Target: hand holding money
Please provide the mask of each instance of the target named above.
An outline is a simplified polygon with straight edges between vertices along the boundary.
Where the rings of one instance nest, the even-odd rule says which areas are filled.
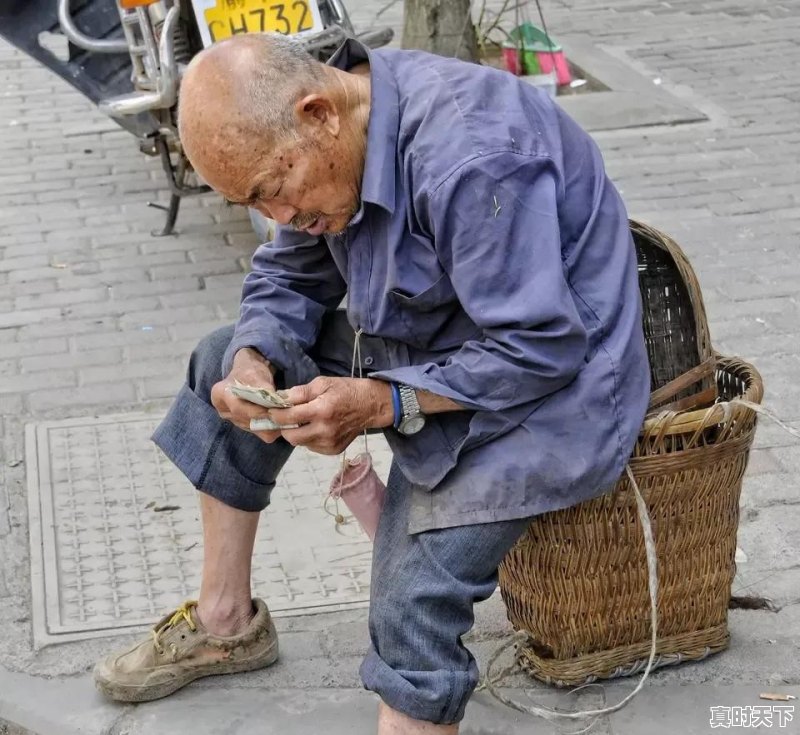
[[[276,391],[268,387],[257,387],[245,385],[234,379],[234,384],[227,388],[237,397],[266,408],[289,408],[293,405],[287,400],[283,391]],[[283,429],[298,428],[299,424],[278,424],[268,417],[251,418],[249,427],[251,431],[279,431]]]
[[[274,369],[260,353],[251,348],[243,348],[236,353],[230,374],[211,389],[211,402],[221,417],[244,430],[254,432],[267,443],[275,442],[280,436],[281,427],[270,420],[268,414],[268,408],[288,407],[288,401],[276,390],[273,377]]]

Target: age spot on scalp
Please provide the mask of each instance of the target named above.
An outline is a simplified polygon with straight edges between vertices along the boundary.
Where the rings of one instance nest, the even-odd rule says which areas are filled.
[[[334,164],[332,161],[329,165],[329,169],[332,170],[333,170],[335,165]]]

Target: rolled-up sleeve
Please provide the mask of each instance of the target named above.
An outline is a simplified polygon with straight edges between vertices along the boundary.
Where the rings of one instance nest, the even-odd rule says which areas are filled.
[[[505,151],[479,156],[461,165],[431,194],[425,204],[437,255],[465,312],[482,331],[481,338],[468,341],[442,364],[430,363],[385,371],[374,375],[447,397],[471,410],[501,411],[542,399],[569,384],[585,362],[588,339],[568,285],[562,255],[558,213],[559,183],[553,164],[548,158]]]
[[[323,238],[316,238],[284,228],[278,228],[275,240],[259,247],[252,258],[252,270],[244,280],[240,312],[233,339],[223,358],[223,374],[227,375],[230,371],[235,353],[246,346],[256,349],[278,368],[286,372],[286,381],[293,384],[308,381],[317,374],[317,367],[306,354],[318,337],[322,319],[326,311],[337,307],[346,292],[346,286]]]

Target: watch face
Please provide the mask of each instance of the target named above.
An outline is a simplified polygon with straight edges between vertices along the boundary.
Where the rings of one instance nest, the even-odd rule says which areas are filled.
[[[425,418],[422,416],[417,416],[407,419],[402,422],[399,427],[400,432],[405,435],[412,435],[417,433],[425,426]]]

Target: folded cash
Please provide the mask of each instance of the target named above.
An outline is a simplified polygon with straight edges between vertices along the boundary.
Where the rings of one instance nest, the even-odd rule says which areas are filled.
[[[250,431],[275,431],[279,430],[299,428],[299,424],[288,424],[282,425],[275,423],[272,419],[266,418],[253,418],[250,422]]]
[[[288,408],[293,405],[286,399],[284,391],[275,391],[269,388],[260,388],[243,384],[236,380],[234,385],[230,386],[230,391],[239,398],[266,408]],[[288,424],[282,425],[278,424],[268,417],[250,419],[250,431],[275,431],[285,429],[299,428],[299,424]]]
[[[234,385],[230,386],[230,391],[237,397],[255,404],[268,408],[288,408],[293,405],[286,399],[284,391],[277,391],[267,388],[260,388],[246,385],[239,382],[235,381]]]

